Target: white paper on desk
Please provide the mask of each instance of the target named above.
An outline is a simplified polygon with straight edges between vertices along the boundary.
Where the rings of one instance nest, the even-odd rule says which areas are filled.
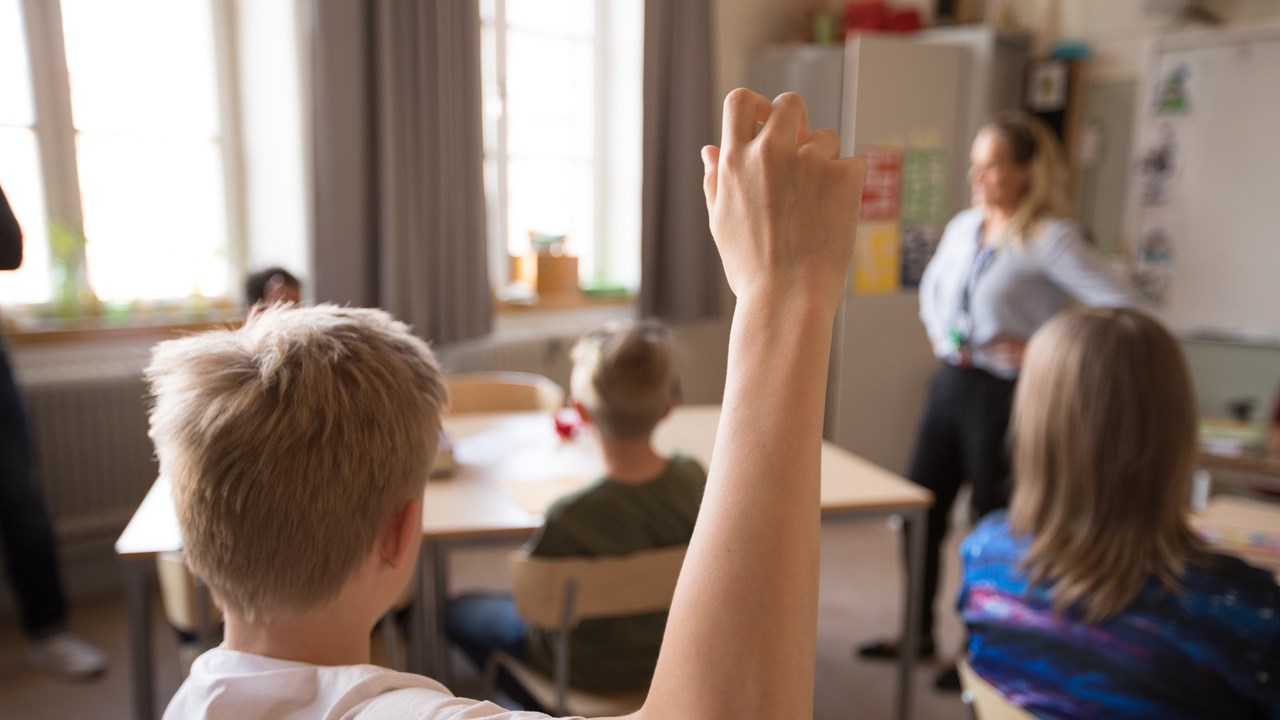
[[[534,482],[522,481],[502,481],[503,488],[515,499],[522,509],[532,515],[544,515],[548,507],[559,498],[584,487],[592,482],[592,478],[583,475]]]
[[[557,434],[550,415],[522,414],[493,420],[491,425],[471,434],[463,430],[454,436],[453,456],[460,466],[459,475],[464,478],[470,476],[500,487],[531,515],[543,515],[549,505],[561,496],[579,489],[604,474],[604,462],[594,435],[586,432],[571,440],[564,440]]]
[[[504,462],[514,454],[546,443],[546,439],[541,437],[537,433],[515,432],[500,424],[493,428],[460,438],[454,439],[454,460],[460,464],[482,466],[493,466]],[[548,419],[548,432],[555,433]]]
[[[542,515],[550,504],[559,497],[582,488],[604,473],[603,463],[596,445],[579,437],[578,441],[558,443],[551,446],[542,445],[523,449],[512,454],[494,469],[494,476],[528,513]]]

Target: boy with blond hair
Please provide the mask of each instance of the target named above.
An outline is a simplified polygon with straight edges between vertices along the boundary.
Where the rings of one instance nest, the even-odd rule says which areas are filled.
[[[321,307],[260,312],[239,330],[215,332],[161,344],[147,373],[155,399],[150,428],[163,472],[169,477],[189,559],[226,613],[225,643],[202,656],[166,711],[167,718],[355,718],[530,719],[540,716],[455,697],[432,679],[369,666],[369,634],[375,621],[395,603],[415,569],[421,536],[423,493],[438,441],[443,380],[426,346],[382,311]],[[714,235],[736,302],[724,406],[699,520],[681,573],[650,692],[635,717],[668,720],[812,717],[817,619],[819,472],[823,404],[831,330],[852,252],[864,167],[852,158],[839,159],[839,139],[832,131],[812,131],[800,96],[785,93],[774,101],[737,89],[725,100],[724,149],[704,147],[704,189]]]
[[[525,548],[530,554],[548,556],[595,556],[624,555],[650,549],[687,544],[691,540],[707,474],[696,461],[683,455],[663,456],[654,449],[651,438],[656,427],[676,405],[678,393],[670,333],[656,321],[610,323],[583,336],[572,350],[571,394],[575,407],[597,438],[603,456],[605,475],[586,487],[558,499],[546,512],[544,525]],[[656,665],[667,615],[666,611],[627,617],[585,620],[575,628],[570,639],[570,676],[575,687],[606,693],[647,689]],[[492,652],[499,649],[550,673],[554,670],[555,633],[530,627],[519,618],[510,595],[471,594],[450,602],[446,615],[447,634],[481,670]],[[532,703],[514,684],[504,683],[504,688],[523,705]]]

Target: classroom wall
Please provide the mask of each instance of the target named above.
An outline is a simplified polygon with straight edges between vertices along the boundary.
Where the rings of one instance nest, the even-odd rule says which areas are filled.
[[[1143,73],[1151,40],[1177,30],[1170,13],[1147,12],[1147,0],[984,0],[986,17],[995,19],[1003,6],[1010,6],[1023,25],[1031,30],[1039,52],[1047,52],[1058,39],[1066,38],[1087,41],[1093,49],[1091,100],[1099,101],[1098,113],[1116,129],[1128,127],[1116,114]],[[1266,398],[1280,381],[1280,348],[1248,347],[1186,341],[1185,348],[1203,413],[1220,413],[1225,401],[1242,396]],[[714,0],[718,99],[744,81],[746,58],[754,50],[786,38],[791,2],[787,0]],[[1275,0],[1221,0],[1210,5],[1225,18],[1225,27],[1243,27],[1280,23],[1280,3]],[[1115,206],[1114,178],[1093,189],[1101,194],[1094,212],[1104,222],[1115,222],[1127,209]],[[933,0],[894,0],[895,6],[919,8],[926,19],[932,17]],[[1113,137],[1108,148],[1119,156],[1127,156],[1128,138]],[[1120,248],[1125,238],[1112,231],[1100,240],[1109,248]],[[1103,161],[1109,165],[1128,163],[1127,157],[1108,157]],[[1202,26],[1184,31],[1203,32]]]
[[[1071,0],[1058,3],[1061,9],[1059,28],[1061,37],[1084,40],[1090,44],[1095,53],[1090,70],[1094,86],[1091,99],[1102,101],[1112,96],[1132,95],[1132,84],[1140,80],[1144,72],[1151,42],[1161,36],[1180,31],[1166,13],[1150,13],[1145,10],[1145,0]],[[1259,400],[1258,423],[1269,407],[1280,379],[1280,348],[1233,345],[1187,340],[1183,344],[1196,388],[1196,394],[1202,414],[1223,414],[1226,402],[1241,397],[1253,397]],[[1280,4],[1274,0],[1237,0],[1209,4],[1225,18],[1223,28],[1232,28],[1280,24]],[[1030,0],[1041,11],[1053,0]],[[1114,106],[1089,108],[1102,113],[1114,113]],[[1205,32],[1205,26],[1194,26],[1181,32]],[[1116,214],[1117,208],[1099,207],[1103,213]],[[1118,243],[1124,238],[1103,238],[1108,243]],[[1114,138],[1116,145],[1128,145],[1122,139]]]
[[[1277,391],[1280,387],[1280,348],[1270,347],[1246,346],[1199,340],[1185,340],[1183,345],[1190,370],[1195,382],[1197,402],[1203,414],[1222,416],[1228,415],[1226,402],[1248,398],[1255,401],[1254,421],[1260,424],[1270,422]]]
[[[716,97],[712,99],[716,107],[716,119],[719,126],[721,103],[728,92],[746,83],[747,59],[752,52],[765,46],[779,42],[785,37],[790,3],[786,0],[712,0],[712,16],[715,47],[714,60]]]
[[[1166,13],[1153,13],[1145,11],[1145,0],[1072,0],[1062,3],[1061,31],[1064,37],[1085,39],[1093,46],[1095,53],[1094,71],[1096,76],[1104,78],[1138,78],[1144,70],[1149,41],[1175,31],[1177,27]],[[1208,4],[1225,19],[1224,27],[1241,27],[1280,22],[1280,5],[1272,0],[1237,0],[1233,2],[1216,2]],[[1196,26],[1188,30],[1202,31],[1205,26]]]

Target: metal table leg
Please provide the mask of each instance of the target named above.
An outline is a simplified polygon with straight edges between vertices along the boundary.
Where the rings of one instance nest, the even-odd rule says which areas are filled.
[[[924,574],[924,557],[926,510],[918,509],[903,514],[907,522],[908,534],[907,600],[901,646],[896,715],[897,720],[908,720],[911,716],[914,666],[917,659],[919,644],[919,625],[922,613],[922,597]]]
[[[435,628],[435,619],[431,616],[434,603],[430,587],[433,549],[431,543],[424,541],[419,554],[418,567],[413,580],[413,600],[410,607],[408,640],[405,655],[408,672],[427,675],[432,673],[428,652],[429,628]]]
[[[448,644],[444,628],[446,606],[448,599],[448,554],[444,543],[436,542],[432,544],[433,554],[433,577],[430,601],[432,625],[429,629],[429,644],[428,648],[431,653],[433,669],[432,677],[449,687],[451,680],[451,669],[449,661]]]
[[[154,564],[153,558],[149,557],[129,560],[123,562],[131,651],[133,717],[137,720],[150,720],[154,719],[151,628],[151,598],[149,582]]]
[[[195,578],[195,589],[197,620],[197,641],[202,653],[212,648],[212,623],[211,612],[212,604],[209,590],[202,580]]]

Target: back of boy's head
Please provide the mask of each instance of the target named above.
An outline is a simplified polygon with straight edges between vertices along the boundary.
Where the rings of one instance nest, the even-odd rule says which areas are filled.
[[[636,439],[648,437],[676,398],[677,380],[674,369],[671,337],[666,328],[655,321],[627,321],[610,323],[583,336],[572,350],[573,368],[570,385],[573,398],[587,409],[593,422],[605,436],[620,439]]]
[[[375,538],[399,504],[421,496],[439,442],[441,409],[448,401],[443,377],[427,345],[383,311],[322,305],[310,308],[267,308],[250,318],[241,329],[209,332],[157,345],[146,373],[154,400],[149,426],[162,471],[170,477],[188,561],[225,607],[252,621],[286,617],[321,605],[335,596],[374,546]]]

